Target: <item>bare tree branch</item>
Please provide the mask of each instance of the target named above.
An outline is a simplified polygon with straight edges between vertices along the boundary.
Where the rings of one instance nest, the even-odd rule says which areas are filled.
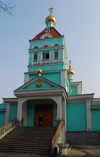
[[[14,15],[12,13],[13,9],[16,5],[11,6],[11,3],[5,4],[1,1],[0,2],[0,11],[1,13],[3,9],[4,12],[6,12],[10,15]]]

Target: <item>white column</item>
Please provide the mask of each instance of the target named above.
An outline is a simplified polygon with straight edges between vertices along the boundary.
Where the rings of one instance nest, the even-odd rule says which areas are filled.
[[[22,109],[22,105],[23,101],[19,98],[18,100],[18,104],[17,115],[17,120],[21,121]]]
[[[10,103],[6,103],[6,112],[5,119],[5,123],[6,125],[9,121],[9,117],[10,107]]]
[[[91,105],[91,100],[87,100],[86,102],[86,106],[87,116],[87,131],[91,131],[91,107],[90,109]]]
[[[24,118],[23,125],[24,126],[28,125],[27,124],[27,103],[26,101],[23,105],[23,117],[21,118]]]
[[[66,71],[61,71],[61,86],[65,88],[66,90]]]
[[[66,98],[65,98],[62,103],[62,118],[64,119],[65,123],[65,131],[66,129]]]
[[[59,98],[58,96],[56,100],[57,106],[57,120],[61,120],[62,118],[62,97],[60,95]]]

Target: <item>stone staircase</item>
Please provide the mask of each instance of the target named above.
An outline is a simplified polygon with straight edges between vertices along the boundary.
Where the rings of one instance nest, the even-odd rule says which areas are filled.
[[[51,141],[56,130],[56,127],[18,127],[13,130],[3,138],[0,141],[0,152],[18,153],[22,153],[39,154],[48,154],[50,153],[51,145]]]

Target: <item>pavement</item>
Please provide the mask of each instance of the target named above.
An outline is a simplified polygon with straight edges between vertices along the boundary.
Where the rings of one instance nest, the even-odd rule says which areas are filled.
[[[59,157],[82,157],[80,156],[90,157],[95,156],[96,157],[96,156],[100,157],[100,146],[72,146],[68,153],[69,154],[63,155],[56,155]],[[48,154],[19,154],[5,153],[0,153],[0,157],[52,157]]]

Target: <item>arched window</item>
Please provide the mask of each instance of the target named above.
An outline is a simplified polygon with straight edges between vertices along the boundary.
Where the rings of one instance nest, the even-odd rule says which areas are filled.
[[[32,46],[32,49],[36,49],[39,48],[39,45],[36,45]]]
[[[43,46],[46,47],[48,47],[48,45]]]
[[[58,44],[55,44],[55,46],[58,46]]]
[[[51,45],[53,46],[58,46],[62,45],[58,42],[56,42]]]
[[[38,48],[38,46],[33,47],[36,48]]]

